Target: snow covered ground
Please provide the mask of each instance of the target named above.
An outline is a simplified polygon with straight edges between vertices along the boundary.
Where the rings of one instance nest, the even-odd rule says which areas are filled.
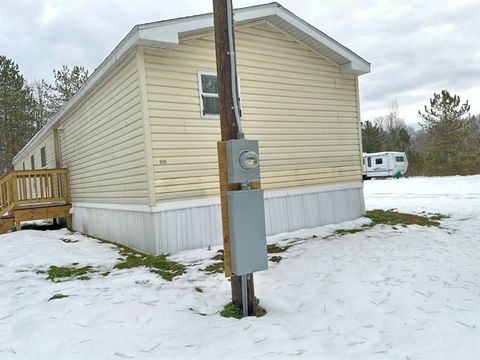
[[[442,221],[441,228],[377,226],[367,231],[343,236],[331,236],[335,229],[360,226],[366,219],[271,237],[269,241],[283,244],[295,240],[296,244],[281,255],[284,259],[278,264],[270,262],[270,270],[255,275],[256,295],[269,313],[263,318],[228,319],[220,316],[219,311],[229,299],[229,284],[221,274],[209,275],[200,270],[211,263],[217,249],[188,251],[172,255],[174,259],[189,265],[186,274],[169,282],[143,268],[113,271],[107,276],[95,275],[88,281],[74,280],[56,283],[45,279],[47,275],[36,272],[52,265],[91,265],[101,270],[110,270],[119,256],[115,247],[65,230],[40,232],[31,230],[0,235],[0,359],[285,359],[293,358],[316,359],[480,359],[480,176],[465,177],[415,178],[364,182],[367,209],[381,208],[412,212],[444,213],[452,217]],[[48,301],[56,293],[66,294],[67,298]]]

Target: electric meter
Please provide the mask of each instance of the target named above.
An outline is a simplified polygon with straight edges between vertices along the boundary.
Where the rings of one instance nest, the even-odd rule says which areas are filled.
[[[233,139],[227,141],[226,144],[228,179],[228,183],[238,183],[243,184],[260,180],[260,169],[258,145],[258,141],[242,139]]]
[[[258,154],[253,151],[250,151],[246,150],[241,152],[239,157],[240,165],[244,170],[252,170],[258,166]]]

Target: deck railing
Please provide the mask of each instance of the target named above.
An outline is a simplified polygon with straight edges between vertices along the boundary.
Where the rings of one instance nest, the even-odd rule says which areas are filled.
[[[0,216],[4,215],[16,207],[33,204],[62,202],[66,203],[70,203],[70,197],[68,175],[68,169],[44,169],[40,170],[21,170],[13,171],[0,178]]]

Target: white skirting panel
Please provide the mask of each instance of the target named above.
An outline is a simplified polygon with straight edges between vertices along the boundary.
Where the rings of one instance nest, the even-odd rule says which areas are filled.
[[[128,210],[116,209],[95,208],[90,203],[87,207],[80,204],[74,204],[73,209],[73,230],[101,239],[115,242],[135,249],[154,254],[157,253],[156,242],[156,233],[153,220],[151,213]]]
[[[217,245],[222,243],[221,215],[219,197],[195,200],[164,203],[160,203],[155,206],[77,203],[73,203],[73,221],[75,230],[95,237],[120,243],[139,250],[157,254]],[[344,184],[269,191],[265,191],[265,206],[267,235],[271,235],[355,219],[362,216],[365,212],[362,182]]]

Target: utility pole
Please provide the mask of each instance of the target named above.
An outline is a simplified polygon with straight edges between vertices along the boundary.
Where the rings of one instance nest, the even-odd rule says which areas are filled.
[[[237,123],[240,110],[234,106],[239,103],[237,86],[236,81],[237,77],[233,24],[232,0],[213,0],[213,8],[216,54],[218,90],[220,109],[221,139],[218,145],[220,180],[220,188],[224,245],[225,276],[231,276],[232,302],[242,308],[246,305],[242,299],[242,294],[248,293],[248,315],[256,315],[256,300],[254,292],[254,285],[253,274],[246,275],[246,285],[242,277],[233,275],[230,266],[230,253],[228,219],[227,190],[240,190],[240,184],[228,184],[227,177],[227,168],[225,152],[225,141],[233,139],[243,138],[243,134]],[[232,55],[230,48],[234,50]]]

